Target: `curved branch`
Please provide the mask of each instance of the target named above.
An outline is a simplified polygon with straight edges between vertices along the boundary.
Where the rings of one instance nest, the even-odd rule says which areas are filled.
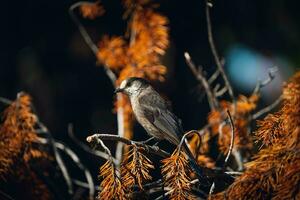
[[[117,135],[107,134],[94,134],[92,135],[87,137],[87,142],[89,142],[89,143],[94,141],[99,142],[103,140],[108,140],[121,142],[127,145],[131,145],[135,144],[135,145],[143,147],[147,150],[149,151],[149,153],[155,154],[164,158],[169,157],[170,155],[170,154],[161,149],[157,146],[150,146],[140,142],[133,141]]]
[[[79,158],[73,150],[72,150],[61,142],[57,142],[56,140],[55,145],[56,147],[66,153],[73,161],[77,165],[79,169],[83,171],[85,175],[87,183],[88,183],[89,193],[89,198],[92,199],[94,198],[95,188],[94,184],[93,179],[90,172],[81,162]]]
[[[96,156],[104,159],[107,160],[109,159],[109,155],[106,153],[102,151],[98,150],[94,150],[89,147],[89,146],[77,139],[77,138],[74,133],[73,125],[71,124],[69,124],[68,127],[68,134],[71,139],[79,146],[85,151]],[[117,160],[113,157],[113,160],[114,164],[117,164]]]

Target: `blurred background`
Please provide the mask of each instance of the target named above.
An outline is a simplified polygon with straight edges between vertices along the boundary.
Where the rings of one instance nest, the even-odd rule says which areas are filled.
[[[0,55],[0,96],[14,100],[18,91],[26,91],[32,96],[36,110],[42,121],[48,126],[55,138],[63,141],[74,147],[67,135],[67,123],[74,123],[76,136],[84,141],[86,137],[92,133],[117,133],[116,116],[113,112],[113,88],[102,67],[96,65],[96,59],[80,35],[77,28],[68,15],[68,7],[76,1],[64,0],[41,1],[35,0],[25,0],[21,1],[2,1],[1,19],[2,20]],[[214,37],[219,53],[226,61],[225,68],[235,90],[235,94],[250,94],[253,90],[257,81],[267,79],[269,68],[277,66],[278,71],[273,82],[263,89],[263,95],[260,108],[271,103],[280,95],[282,82],[288,78],[298,67],[300,63],[300,22],[299,1],[293,0],[288,1],[282,0],[243,0],[221,1],[215,0],[211,14]],[[208,74],[214,73],[215,65],[209,48],[205,18],[204,1],[198,0],[179,1],[164,0],[156,2],[161,4],[159,10],[170,19],[170,35],[171,45],[166,55],[163,59],[169,70],[166,82],[154,85],[171,100],[175,113],[182,119],[185,130],[201,128],[206,122],[206,117],[209,110],[206,98],[198,87],[195,79],[185,63],[183,55],[185,51],[189,52],[195,63],[201,64]],[[115,35],[124,35],[126,24],[122,19],[123,8],[120,1],[102,0],[106,12],[104,16],[90,21],[81,18],[82,22],[96,43],[104,34]],[[83,162],[95,169],[99,167],[99,162],[92,156],[84,156]],[[137,124],[136,133],[146,137],[144,131]],[[98,170],[90,170],[96,174]],[[81,154],[81,150],[74,148]]]

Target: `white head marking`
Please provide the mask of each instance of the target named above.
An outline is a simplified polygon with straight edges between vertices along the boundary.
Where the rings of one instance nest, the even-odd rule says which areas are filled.
[[[120,85],[120,89],[124,89],[126,87],[127,83],[127,79],[126,79],[122,81]]]

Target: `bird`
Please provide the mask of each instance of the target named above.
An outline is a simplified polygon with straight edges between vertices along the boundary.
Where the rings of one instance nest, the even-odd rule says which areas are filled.
[[[181,120],[172,112],[169,105],[151,85],[149,82],[142,78],[135,77],[131,77],[122,81],[119,87],[115,89],[115,93],[121,92],[128,96],[132,107],[133,112],[137,120],[150,136],[154,137],[157,140],[166,140],[173,144],[177,146],[179,145],[184,133],[182,126]],[[202,179],[205,179],[202,169],[198,165],[192,153],[184,141],[182,146],[189,159],[191,166]]]
[[[178,145],[182,136],[183,131],[182,127],[181,122],[177,116],[170,111],[169,105],[149,83],[144,79],[135,77],[131,77],[121,82],[120,87],[115,90],[115,93],[121,92],[125,94],[129,97],[133,112],[137,120],[142,126],[148,134],[158,140],[162,140],[164,139],[174,144],[174,145]]]

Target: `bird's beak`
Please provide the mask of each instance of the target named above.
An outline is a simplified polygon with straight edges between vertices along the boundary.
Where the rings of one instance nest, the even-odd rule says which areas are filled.
[[[115,94],[123,91],[124,90],[120,88],[116,88],[114,92]]]

